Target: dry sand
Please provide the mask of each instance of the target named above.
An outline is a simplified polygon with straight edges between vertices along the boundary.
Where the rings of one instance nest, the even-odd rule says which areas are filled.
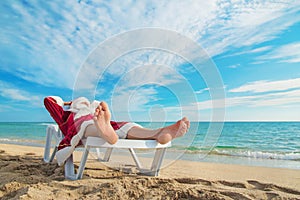
[[[85,171],[83,179],[75,181],[65,180],[63,173],[63,168],[54,163],[44,163],[42,160],[43,148],[1,144],[0,147],[0,199],[229,199],[300,199],[300,170],[282,169],[219,164],[183,161],[177,161],[163,169],[158,177],[150,177],[139,175],[135,173],[127,173],[110,168],[94,160],[89,160]]]

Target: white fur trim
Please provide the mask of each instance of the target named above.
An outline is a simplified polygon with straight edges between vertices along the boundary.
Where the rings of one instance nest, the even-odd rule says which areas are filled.
[[[95,100],[91,103],[90,104],[89,100],[84,97],[80,97],[76,99],[72,102],[72,103],[69,110],[70,111],[74,113],[75,113],[74,120],[75,120],[83,116],[85,116],[89,114],[94,114],[95,110],[98,106],[100,102]]]
[[[56,155],[57,162],[59,166],[62,166],[68,157],[70,157],[70,156],[74,150],[74,149],[71,148],[73,147],[66,147],[62,149],[57,152]]]
[[[130,122],[127,123],[120,128],[121,129],[116,130],[116,133],[120,139],[125,139],[127,136],[129,130],[134,127],[141,127],[142,129],[142,126],[136,123]]]
[[[55,102],[62,107],[64,106],[64,102],[61,97],[57,96],[49,96],[57,101]]]

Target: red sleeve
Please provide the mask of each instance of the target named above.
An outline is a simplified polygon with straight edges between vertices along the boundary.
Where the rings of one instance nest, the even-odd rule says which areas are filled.
[[[57,104],[55,99],[51,97],[47,97],[45,98],[44,99],[44,104],[46,108],[52,117],[58,125],[61,125],[63,122],[64,124],[65,112],[61,106]]]

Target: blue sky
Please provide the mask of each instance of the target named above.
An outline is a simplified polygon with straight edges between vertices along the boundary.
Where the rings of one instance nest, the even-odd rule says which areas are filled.
[[[57,95],[68,101],[74,96],[74,87],[83,64],[99,44],[121,33],[133,30],[152,27],[174,31],[196,42],[204,49],[214,62],[222,78],[226,96],[225,121],[300,121],[300,1],[261,1],[227,1],[223,0],[197,1],[80,1],[20,1],[1,0],[0,5],[0,76],[0,121],[52,121],[43,106],[43,97],[51,95]],[[180,56],[156,50],[141,49],[118,58],[108,67],[96,83],[96,90],[86,84],[86,94],[94,93],[97,99],[107,101],[112,108],[114,120],[153,121],[165,120],[172,121],[186,115],[192,120],[211,121],[212,102],[222,101],[222,99],[211,99],[210,90],[205,81],[193,68],[193,66],[183,60]],[[92,68],[85,74],[98,74],[97,68]],[[192,91],[186,91],[187,86]]]

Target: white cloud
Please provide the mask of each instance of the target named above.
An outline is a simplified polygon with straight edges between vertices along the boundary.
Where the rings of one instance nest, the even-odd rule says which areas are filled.
[[[198,91],[195,91],[195,94],[201,94],[207,91],[209,91],[209,88],[205,88]]]
[[[224,99],[207,100],[201,101],[187,105],[183,105],[175,107],[170,107],[164,106],[164,110],[169,114],[171,120],[176,120],[183,116],[187,116],[193,121],[197,121],[201,120],[206,121],[221,121],[225,120],[224,115],[226,112],[226,120],[233,120],[237,121],[244,120],[248,121],[267,120],[274,120],[278,121],[287,120],[300,121],[300,116],[298,110],[300,107],[300,89],[296,90],[288,91],[266,94],[254,95],[249,95],[234,97],[228,97]],[[217,115],[216,114],[212,120],[212,112],[214,108]],[[266,109],[270,113],[264,113]]]
[[[300,78],[276,81],[259,81],[243,85],[241,87],[230,90],[227,96],[231,96],[224,99],[218,99],[199,101],[200,102],[181,107],[188,112],[196,108],[199,110],[200,116],[204,116],[204,120],[211,120],[211,114],[207,115],[207,111],[212,111],[212,109],[226,108],[227,112],[229,110],[227,119],[232,120],[274,120],[278,121],[283,120],[293,120],[300,121],[298,109],[300,104]],[[266,109],[270,113],[264,113]],[[194,116],[191,112],[189,116]],[[259,113],[257,117],[255,113]],[[196,119],[197,115],[193,117]],[[232,96],[233,95],[240,95],[238,96]]]
[[[152,87],[148,88],[137,88],[129,90],[119,90],[114,93],[113,92],[112,104],[111,108],[113,112],[128,112],[128,113],[136,111],[146,111],[145,105],[150,102],[158,99],[156,97],[157,91]]]
[[[138,87],[149,84],[155,84],[164,86],[179,82],[183,80],[183,78],[180,74],[170,67],[166,66],[158,65],[147,65],[145,66],[137,67],[125,74],[123,76],[120,84],[124,86],[125,88],[128,87]]]
[[[238,64],[234,64],[236,65],[231,65],[227,67],[233,69],[240,67],[242,65]]]
[[[1,96],[5,97],[6,98],[15,100],[24,101],[30,101],[31,99],[31,98],[19,90],[17,89],[1,89]]]
[[[254,102],[254,105],[252,105],[256,107],[273,106],[284,106],[282,105],[288,106],[299,105],[300,101],[300,90],[293,90],[295,91],[291,91],[275,93],[263,96],[259,96],[259,101]]]
[[[230,57],[237,56],[245,54],[249,54],[260,53],[268,51],[272,49],[274,47],[270,46],[261,46],[263,47],[254,48],[250,50],[240,51],[239,51],[235,53],[231,53],[233,54],[228,53],[225,55],[220,58],[226,58]]]
[[[257,45],[275,38],[289,27],[299,22],[300,3],[296,1],[246,1],[238,0],[230,2],[226,0],[196,1],[183,1],[179,0],[171,1],[164,1],[156,0],[151,2],[143,1],[128,1],[84,2],[78,3],[67,1],[62,4],[57,1],[35,2],[27,2],[32,6],[25,6],[20,2],[2,3],[0,24],[1,28],[0,37],[1,70],[8,72],[23,79],[42,85],[72,89],[81,65],[90,52],[100,43],[116,34],[129,30],[146,27],[164,28],[176,31],[194,40],[204,47],[211,56],[218,55],[234,48],[246,47],[250,49],[247,53],[268,53],[258,61],[269,59],[277,59],[282,62],[299,62],[299,43],[291,44],[272,50],[273,46],[267,46],[251,49],[251,45]],[[114,109],[118,111],[127,110],[122,106],[122,102],[129,103],[128,109],[135,111],[144,110],[150,102],[156,100],[157,91],[155,87],[141,87],[141,85],[153,83],[167,86],[178,83],[184,79],[175,72],[181,70],[177,68],[155,67],[150,70],[137,70],[138,66],[146,65],[179,66],[181,59],[160,52],[146,55],[141,49],[141,53],[127,56],[127,62],[117,61],[106,71],[113,76],[121,76],[126,73],[114,92],[113,105]],[[248,106],[257,107],[265,105],[283,106],[299,101],[299,96],[297,92],[299,87],[299,79],[281,81],[263,81],[250,83],[228,91],[236,94],[240,92],[279,92],[266,95],[252,95],[227,98],[227,107]],[[18,101],[37,102],[38,97],[11,85],[0,89],[1,95]],[[81,80],[82,88],[92,88],[99,77],[92,77],[104,68],[91,65]],[[201,110],[211,109],[212,101],[204,101],[197,104]],[[221,100],[216,100],[215,106],[223,106]],[[194,111],[196,105],[192,105],[190,112]],[[239,66],[232,64],[231,69]],[[174,115],[178,116],[178,107]],[[106,92],[102,89],[98,94]],[[198,91],[199,94],[205,91]]]
[[[292,43],[281,46],[266,54],[257,58],[257,60],[278,60],[279,62],[292,63],[296,63],[300,62],[300,55],[299,51],[300,47],[300,42],[294,42],[296,43]]]
[[[263,107],[284,106],[288,106],[299,105],[300,101],[300,90],[298,89],[299,90],[288,91],[268,94],[258,95],[250,95],[235,97],[229,97],[225,99],[225,106],[226,108],[239,106],[244,107]],[[213,107],[213,102],[214,104],[214,108],[224,108],[224,100],[222,99],[218,99],[214,100],[210,100],[198,102],[197,105],[200,111],[201,110],[212,109]],[[185,107],[184,109],[188,109],[189,111],[189,107]]]
[[[281,31],[299,21],[295,14],[299,9],[299,3],[295,1],[280,2],[268,1],[259,1],[253,2],[235,1],[230,3],[226,1],[157,1],[149,2],[144,1],[104,2],[87,2],[83,1],[79,3],[69,2],[60,3],[56,1],[42,2],[29,2],[30,6],[25,6],[18,2],[8,3],[4,12],[6,18],[0,21],[2,29],[0,34],[1,40],[1,48],[4,70],[15,74],[27,80],[41,84],[61,87],[72,88],[80,65],[91,50],[100,42],[118,33],[142,27],[159,27],[174,30],[197,41],[206,48],[212,56],[226,51],[232,47],[241,47],[256,44],[273,39]],[[298,62],[298,58],[293,57],[289,61]],[[12,14],[18,16],[17,22]],[[10,66],[15,66],[14,70]]]
[[[278,91],[287,90],[291,89],[300,88],[300,78],[297,78],[293,79],[284,80],[274,81],[258,81],[250,83],[240,86],[240,87],[229,90],[229,92],[237,93],[238,92],[257,92],[255,93],[262,92],[267,92]]]
[[[212,109],[226,108],[226,110],[233,108],[238,108],[238,110],[242,110],[244,114],[251,113],[250,116],[242,116],[240,112],[236,117],[229,114],[231,120],[238,120],[242,119],[253,120],[261,120],[252,114],[258,112],[262,112],[262,109],[272,108],[272,112],[277,113],[284,112],[288,109],[294,108],[293,112],[290,113],[290,115],[286,115],[286,113],[282,113],[284,117],[280,118],[280,116],[274,117],[272,113],[266,114],[261,119],[266,120],[270,119],[283,120],[285,119],[290,120],[300,120],[299,115],[297,110],[300,104],[300,78],[296,78],[294,79],[275,81],[259,81],[247,84],[235,89],[230,90],[227,96],[238,95],[240,96],[227,97],[224,99],[217,99],[200,101],[192,104],[183,106],[182,109],[188,112],[197,109],[203,114],[207,114],[206,111],[212,111]],[[204,120],[209,120],[211,115],[207,115]],[[281,112],[277,112],[278,109]],[[192,113],[189,115],[193,116]]]
[[[31,105],[41,105],[41,102],[40,102],[42,98],[36,95],[32,95],[32,94],[26,91],[20,89],[8,83],[1,81],[0,82],[0,96],[4,97],[6,99],[14,101],[26,102],[30,102]]]
[[[115,111],[117,112],[128,111],[129,108],[132,111],[145,111],[146,107],[145,106],[150,103],[158,100],[156,86],[161,86],[168,87],[168,85],[178,82],[183,80],[181,76],[177,74],[175,70],[167,66],[155,65],[144,66],[135,68],[124,74],[121,78],[119,82],[115,84],[114,89],[112,93],[112,99]]]
[[[274,39],[277,35],[290,26],[299,21],[295,16],[299,15],[299,5],[296,9],[296,5],[300,2],[292,1],[288,3],[269,1],[259,1],[253,2],[235,1],[235,3],[220,3],[223,9],[217,10],[218,14],[207,29],[208,38],[204,37],[201,43],[208,48],[211,55],[215,55],[224,52],[233,47],[239,47],[250,46]]]
[[[230,107],[237,106],[258,107],[269,107],[276,106],[293,105],[299,104],[300,100],[300,90],[296,90],[292,91],[288,91],[275,93],[261,95],[234,97],[226,99],[226,106]]]
[[[249,51],[246,53],[258,53],[267,51],[273,48],[272,46],[264,46],[262,47],[256,48]]]

